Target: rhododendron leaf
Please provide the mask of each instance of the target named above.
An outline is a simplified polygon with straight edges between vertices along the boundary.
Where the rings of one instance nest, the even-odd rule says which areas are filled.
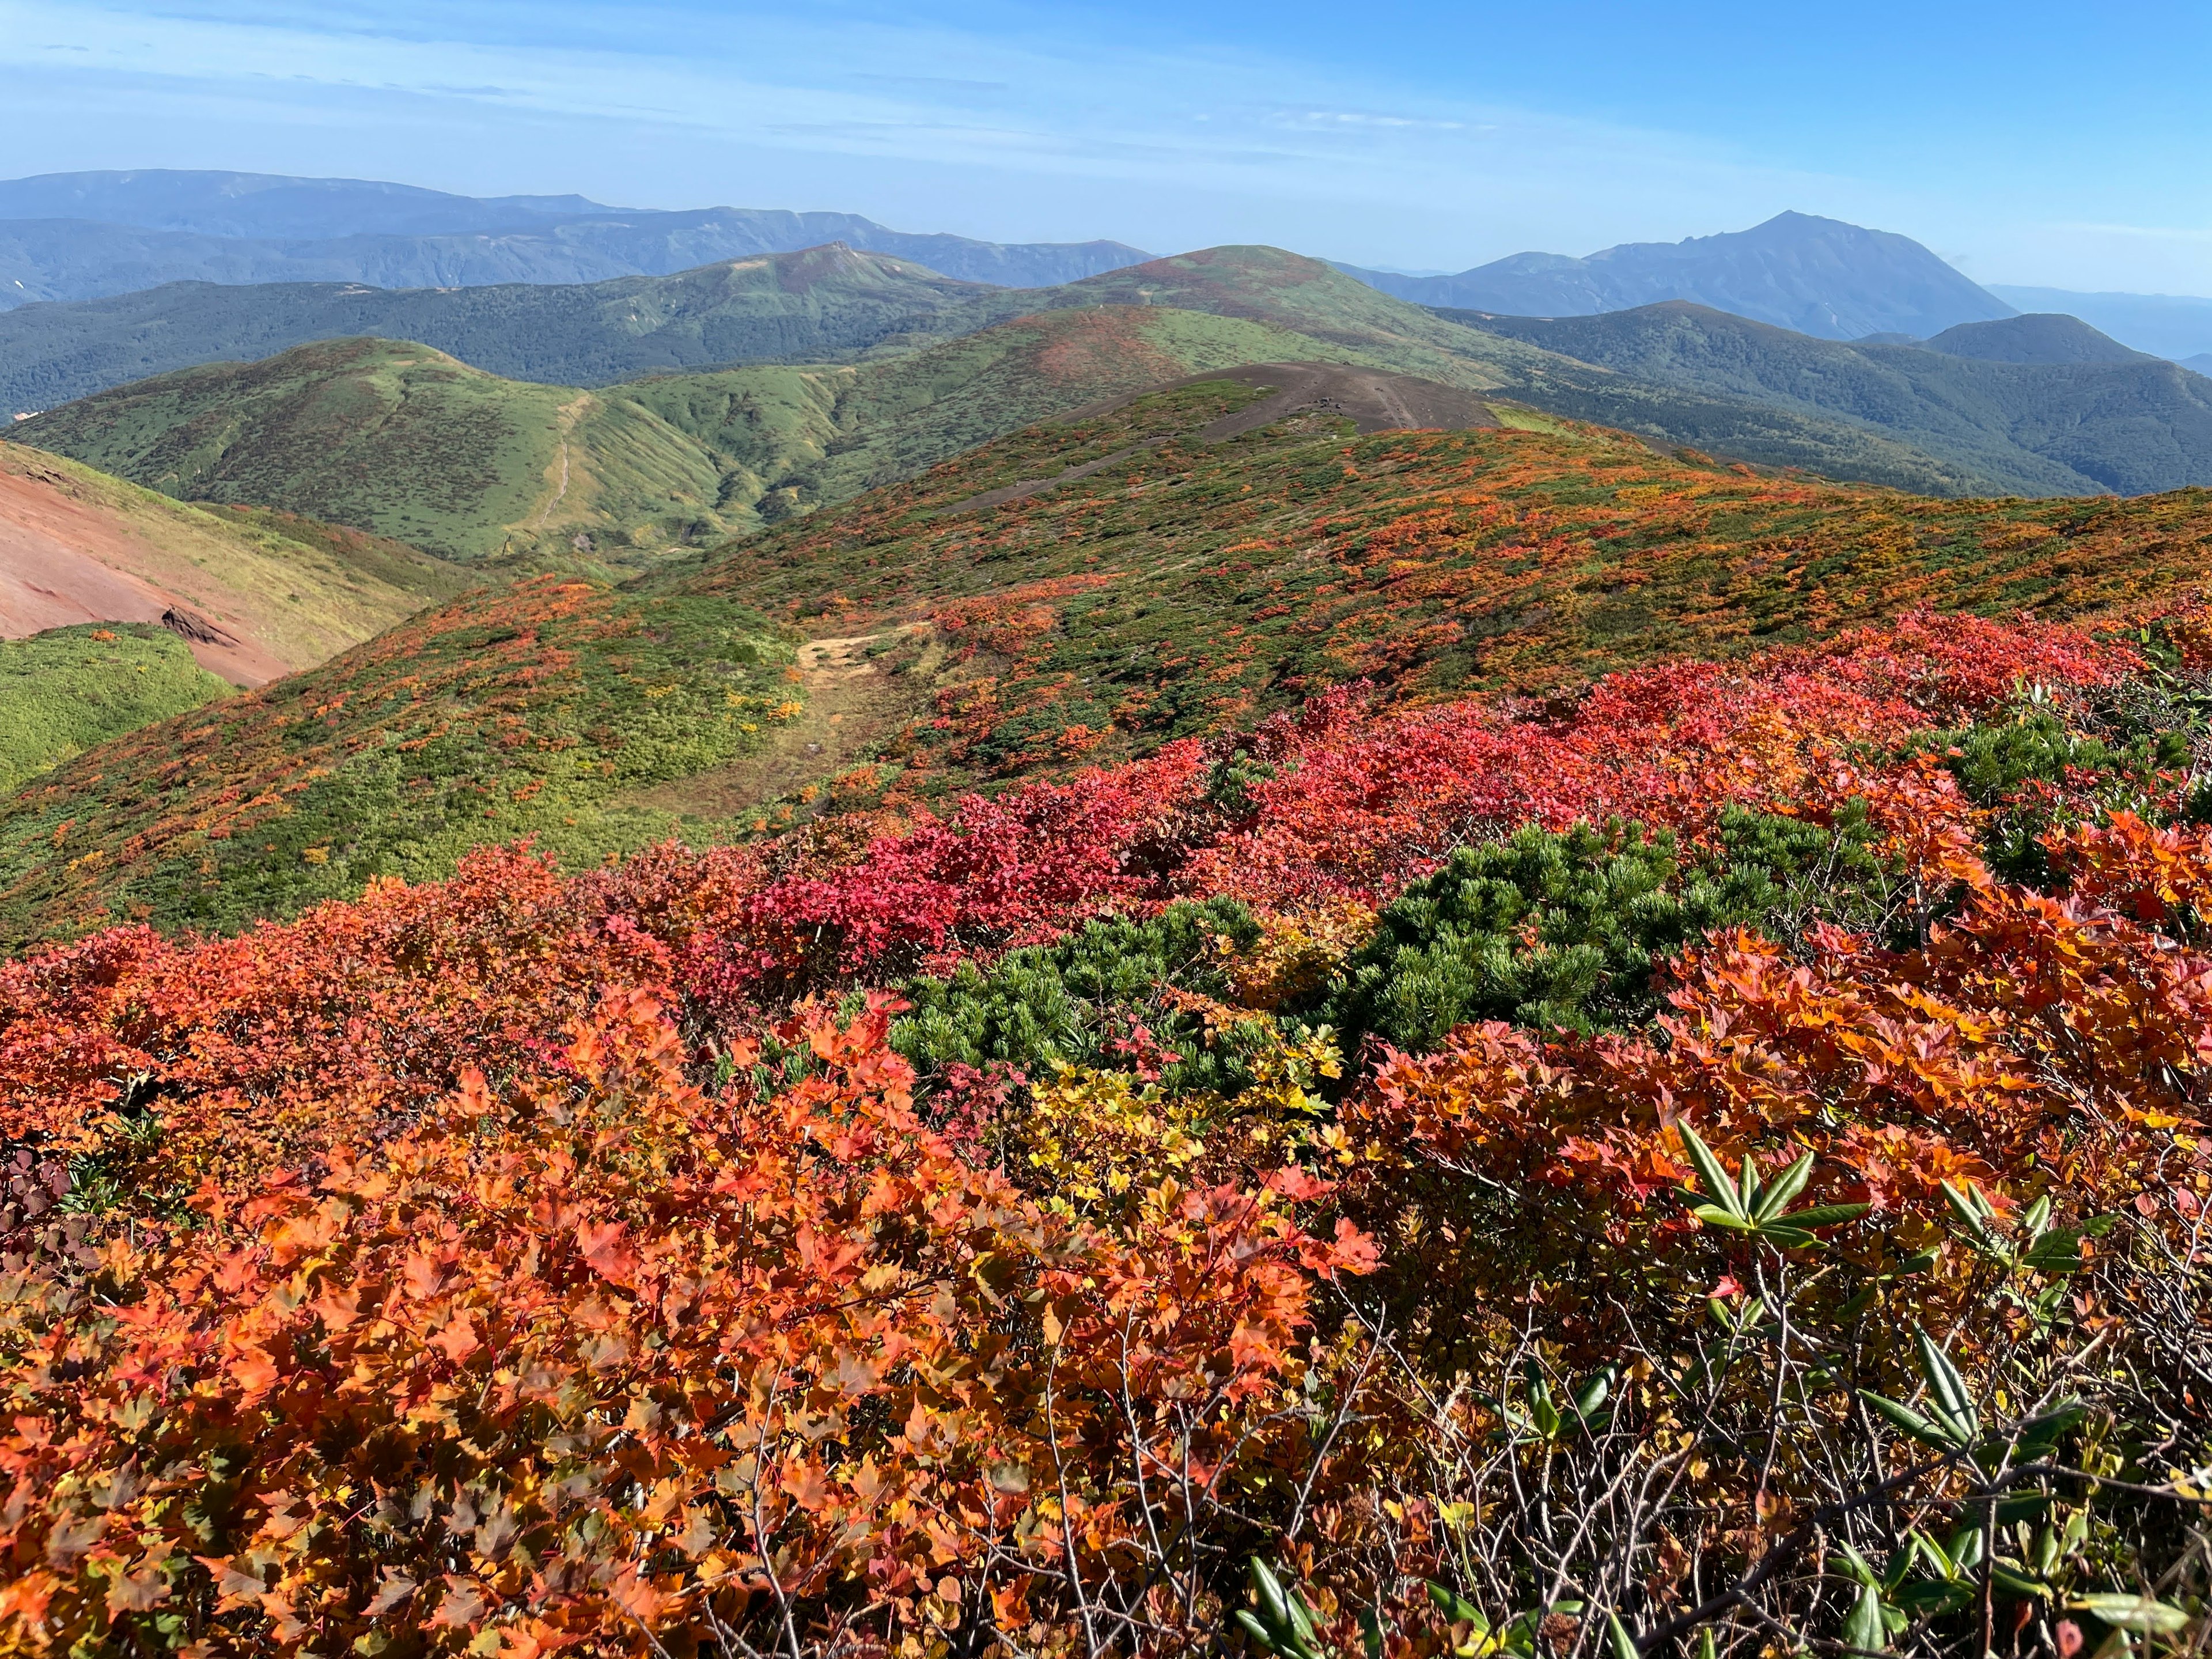
[[[1778,1176],[1759,1193],[1751,1212],[1754,1219],[1763,1223],[1778,1218],[1784,1207],[1803,1190],[1810,1177],[1814,1164],[1814,1155],[1808,1150]],[[1790,1217],[1791,1220],[1803,1224],[1801,1217]]]
[[[1735,1231],[1747,1232],[1756,1231],[1757,1224],[1739,1212],[1709,1204],[1697,1206],[1691,1213],[1706,1224]]]
[[[1269,1565],[1261,1558],[1255,1555],[1248,1563],[1248,1572],[1266,1629],[1261,1632],[1265,1638],[1267,1630],[1280,1630],[1290,1625],[1290,1609],[1283,1589]]]
[[[1978,1416],[1963,1382],[1951,1359],[1923,1328],[1916,1327],[1916,1340],[1936,1418],[1961,1445],[1970,1443],[1978,1433]]]
[[[2083,1422],[2088,1415],[2087,1407],[2078,1401],[2069,1401],[2027,1421],[2019,1430],[2017,1441],[2023,1452],[2033,1450],[2038,1455],[2047,1450],[2061,1434]],[[2041,1497],[2022,1501],[2047,1505],[2050,1499]]]
[[[1678,1121],[1674,1127],[1684,1147],[1704,1184],[1704,1194],[1711,1206],[1717,1207],[1739,1222],[1748,1219],[1735,1185],[1717,1158],[1687,1121]]]
[[[1995,1212],[1988,1200],[1972,1185],[1961,1188],[1947,1180],[1941,1183],[1941,1189],[1947,1202],[1955,1216],[1975,1239],[1986,1241],[1993,1237],[1989,1223]]]
[[[2019,1259],[2021,1266],[2050,1276],[2063,1277],[2080,1271],[2085,1264],[2080,1247],[2082,1234],[2078,1229],[2061,1228],[2045,1231]]]
[[[1486,1616],[1475,1606],[1447,1587],[1434,1581],[1426,1581],[1425,1587],[1431,1602],[1453,1623],[1464,1622],[1472,1625],[1479,1633],[1487,1633],[1490,1628]]]
[[[1887,1650],[1887,1638],[1880,1593],[1873,1585],[1863,1585],[1838,1635],[1843,1646],[1862,1653],[1876,1654]]]
[[[2048,1599],[2055,1593],[2051,1587],[2037,1579],[2000,1563],[1992,1563],[1990,1568],[1991,1581],[1999,1592],[2020,1599]]]
[[[1949,1432],[1909,1407],[1865,1390],[1857,1390],[1858,1395],[1867,1405],[1910,1436],[1934,1447],[1947,1450],[1962,1449],[1959,1443]]]
[[[2087,1613],[2116,1629],[2147,1634],[2176,1634],[2188,1628],[2191,1617],[2185,1611],[2150,1597],[2119,1593],[2099,1593],[2075,1596],[2068,1605]]]
[[[1838,1224],[1863,1217],[1869,1212],[1871,1206],[1863,1202],[1850,1202],[1809,1207],[1792,1213],[1784,1218],[1790,1225],[1802,1229],[1821,1228]]]

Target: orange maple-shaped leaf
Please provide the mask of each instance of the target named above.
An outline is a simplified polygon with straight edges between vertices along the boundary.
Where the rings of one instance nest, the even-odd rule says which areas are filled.
[[[626,1245],[626,1224],[617,1222],[602,1224],[580,1224],[574,1231],[577,1248],[593,1273],[613,1284],[627,1287],[634,1283],[639,1263]]]

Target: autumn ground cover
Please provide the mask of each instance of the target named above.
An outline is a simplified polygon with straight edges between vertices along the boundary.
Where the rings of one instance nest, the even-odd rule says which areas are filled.
[[[901,759],[959,782],[1020,774],[1079,757],[1102,761],[1268,714],[1346,679],[1371,678],[1403,700],[1437,699],[1477,687],[1535,690],[1641,664],[1815,639],[1924,605],[1998,615],[2087,616],[2117,609],[2204,576],[2212,520],[2203,491],[2132,500],[1996,501],[1923,498],[1726,466],[1591,428],[1351,435],[1338,421],[1304,416],[1216,446],[1196,440],[1204,424],[1260,394],[1223,382],[1164,393],[1089,421],[1036,426],[948,465],[653,579],[675,592],[735,593],[796,625],[846,635],[927,620],[980,664],[910,737]],[[963,507],[976,495],[1112,457],[1115,464],[1070,483],[984,509]],[[890,663],[921,644],[885,639]]]
[[[625,805],[623,791],[699,771],[753,751],[800,707],[785,678],[793,641],[759,614],[726,602],[626,596],[592,583],[550,577],[465,598],[418,616],[312,672],[118,738],[23,788],[8,803],[0,867],[0,932],[15,939],[149,916],[172,926],[233,927],[362,888],[374,875],[443,875],[471,846],[527,834],[574,866],[650,844],[669,833],[672,816]]]
[[[1392,703],[1430,703],[1476,690],[1550,693],[1619,669],[1826,640],[1917,606],[2118,623],[2204,578],[2212,515],[2203,491],[2125,501],[1943,501],[1735,469],[1590,428],[1352,435],[1346,422],[1306,415],[1215,445],[1197,434],[1264,392],[1227,380],[1167,391],[1079,422],[1030,427],[927,472],[613,592],[557,580],[454,601],[313,672],[226,705],[222,720],[170,720],[86,754],[0,806],[0,940],[18,945],[119,922],[233,927],[358,891],[375,874],[443,875],[463,851],[528,833],[573,869],[676,833],[695,846],[781,831],[833,808],[907,811],[1023,780],[1133,762],[1174,741],[1245,728],[1356,680]],[[742,766],[804,693],[785,678],[799,640],[848,640],[882,677],[882,703],[906,708],[861,761],[732,810],[649,805],[647,787]],[[1087,477],[985,508],[975,498],[1110,459]]]
[[[0,1363],[1,1649],[31,1653],[1270,1654],[1273,1656],[2076,1652],[2188,1646],[2202,1631],[2208,1345],[2197,1234],[2212,1176],[2203,1127],[2212,1041],[2212,813],[2203,794],[2212,625],[2185,604],[2116,635],[1929,614],[1734,659],[1630,667],[1583,688],[1415,704],[1340,685],[1249,726],[933,806],[915,800],[706,851],[671,842],[574,874],[524,847],[474,852],[448,881],[398,882],[225,938],[115,927],[0,966]]]

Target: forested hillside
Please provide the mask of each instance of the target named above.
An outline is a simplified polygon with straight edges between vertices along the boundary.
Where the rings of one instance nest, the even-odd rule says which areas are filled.
[[[474,374],[409,343],[326,342],[248,365],[217,364],[120,388],[17,423],[6,437],[51,448],[184,496],[278,505],[412,541],[452,558],[508,557],[536,567],[616,570],[849,497],[1030,422],[1192,371],[1259,362],[1312,361],[1378,367],[1759,463],[1952,495],[1992,487],[1979,472],[1934,459],[1862,423],[1632,379],[1450,321],[1370,290],[1319,263],[1265,249],[1228,249],[1148,264],[1058,289],[1018,294],[924,289],[936,310],[852,363],[775,365],[641,379],[590,392]],[[700,338],[719,314],[631,315],[628,300],[611,340]],[[829,277],[797,298],[765,277],[754,296],[775,302],[760,317],[803,320],[822,292],[857,293]],[[847,312],[879,330],[889,311]]]
[[[2172,363],[2133,353],[2077,323],[2058,340],[2053,328],[2072,319],[2019,319],[1963,325],[1922,345],[1854,343],[1815,339],[1697,306],[1674,302],[1595,317],[1550,319],[1444,313],[1480,328],[1656,383],[1710,395],[1756,399],[1787,410],[1860,423],[1986,482],[1985,488],[2021,494],[2143,493],[2212,482],[2212,381]]]

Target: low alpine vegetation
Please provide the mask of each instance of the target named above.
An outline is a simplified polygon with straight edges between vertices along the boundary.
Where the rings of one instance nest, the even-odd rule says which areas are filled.
[[[115,926],[0,967],[2,1646],[28,1654],[958,1656],[1260,1654],[1284,1659],[2181,1653],[2204,1635],[2212,1436],[2203,1220],[2212,1191],[2212,833],[2198,822],[2212,623],[2186,609],[2125,636],[1930,616],[1737,661],[1638,668],[1567,694],[1390,708],[1346,687],[1238,732],[1170,742],[1144,760],[699,852],[666,842],[572,874],[526,846],[474,851],[447,881],[398,880],[223,938]]]

